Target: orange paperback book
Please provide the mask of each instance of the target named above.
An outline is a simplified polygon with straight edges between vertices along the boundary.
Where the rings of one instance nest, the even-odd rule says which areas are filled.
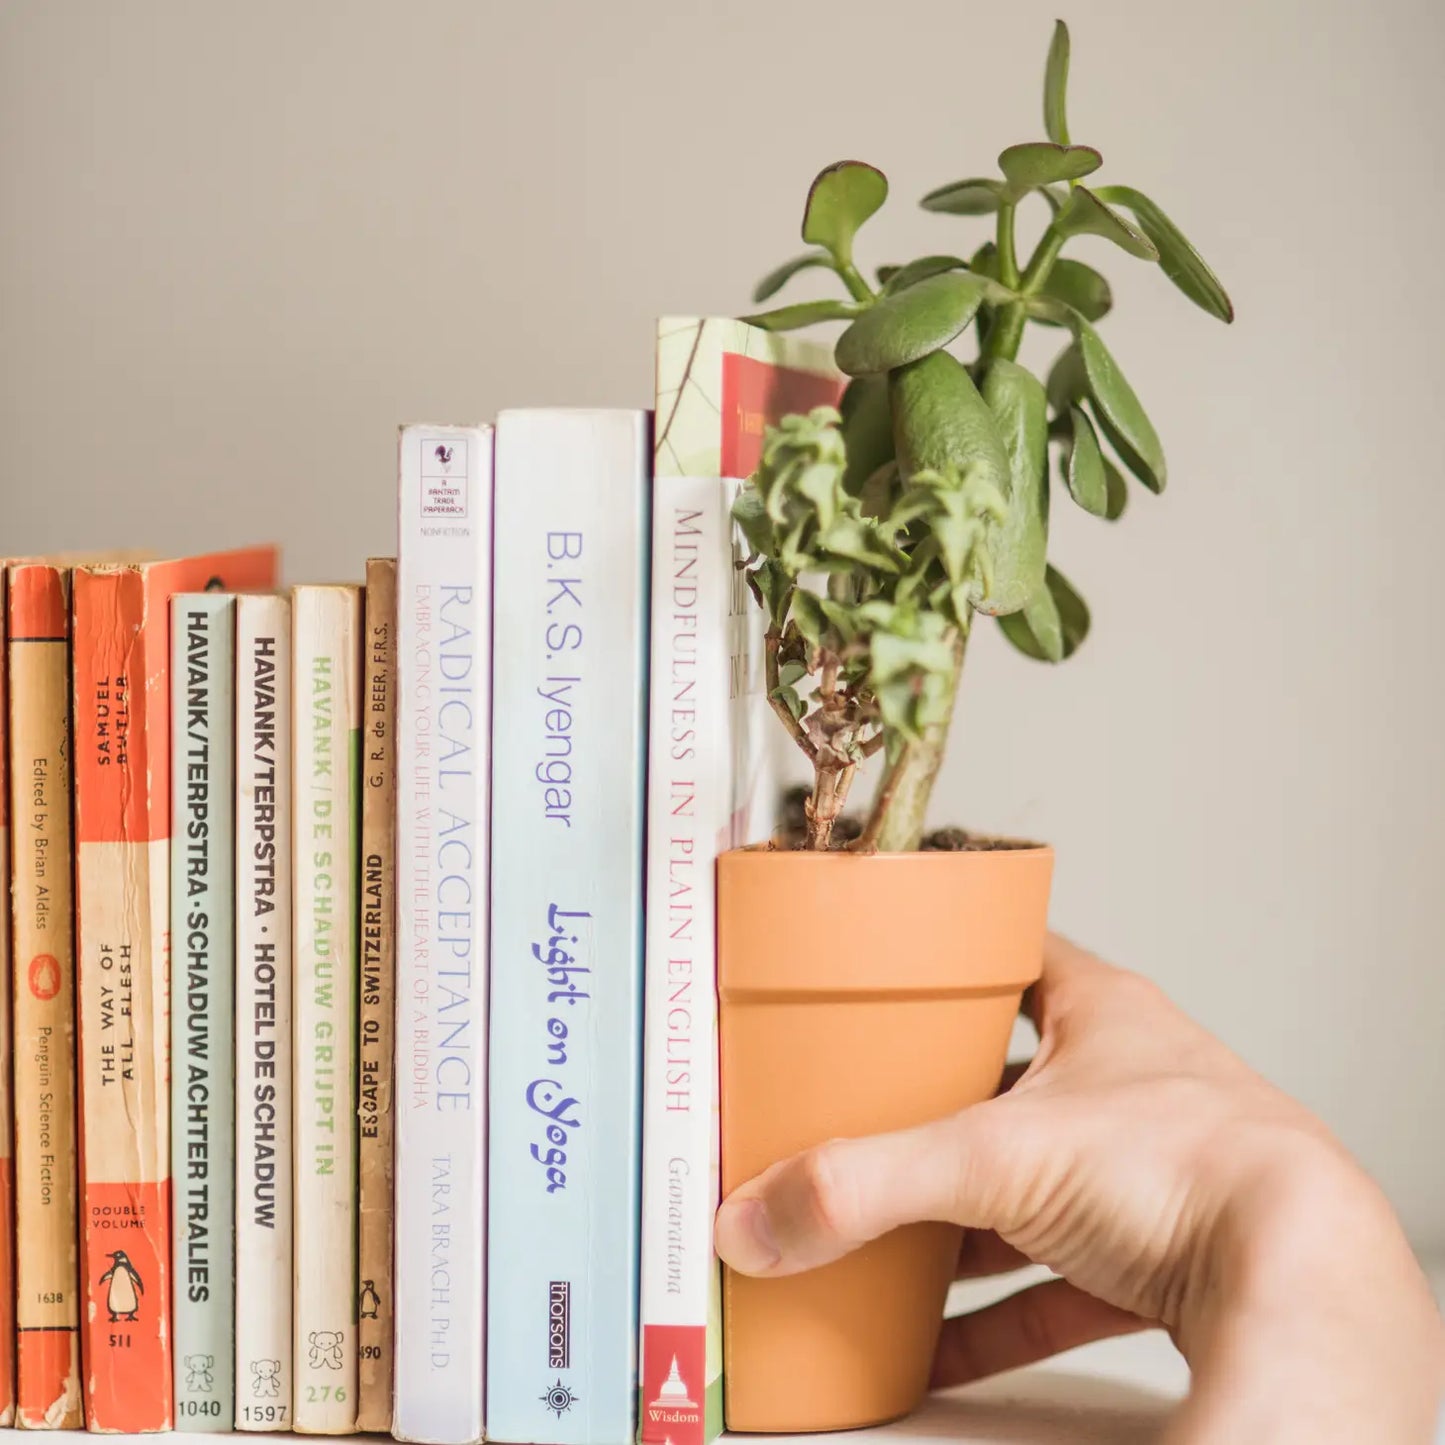
[[[10,1047],[0,1050],[0,1425],[11,1425],[14,1414],[14,1346],[15,1342],[14,1277],[13,1113],[10,1083]],[[7,734],[8,713],[6,623],[6,573],[0,564],[0,875],[7,887],[10,873],[9,848],[10,781],[8,774],[9,744]],[[10,1039],[11,950],[9,908],[0,906],[0,1031],[0,1039]]]
[[[11,567],[9,599],[10,732],[14,794],[13,887],[15,1186],[17,1237],[25,1242],[16,1260],[17,1406],[20,1423],[27,1428],[77,1428],[83,1423],[80,1389],[75,1091],[70,718],[70,573],[68,567],[34,563]]]
[[[275,585],[276,551],[262,547],[162,563],[81,567],[74,573],[73,694],[80,1068],[83,1373],[87,1423],[93,1431],[130,1432],[170,1429],[173,1415],[170,1309],[169,909],[169,597],[180,591],[262,589]]]

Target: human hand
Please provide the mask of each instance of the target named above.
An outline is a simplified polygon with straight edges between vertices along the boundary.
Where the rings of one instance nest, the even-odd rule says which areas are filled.
[[[1385,1199],[1320,1122],[1173,1007],[1158,988],[1051,936],[1040,981],[1026,1003],[1041,1038],[1035,1057],[1005,1094],[946,1119],[891,1135],[828,1143],[775,1166],[731,1195],[718,1213],[715,1246],[726,1263],[745,1274],[783,1275],[822,1265],[906,1222],[943,1219],[965,1225],[960,1274],[992,1274],[1036,1262],[1061,1275],[943,1326],[934,1384],[955,1385],[1035,1361],[1098,1338],[1157,1325],[1168,1329],[1192,1368],[1192,1393],[1170,1428],[1173,1445],[1213,1442],[1429,1442],[1445,1378],[1445,1334],[1429,1288]]]

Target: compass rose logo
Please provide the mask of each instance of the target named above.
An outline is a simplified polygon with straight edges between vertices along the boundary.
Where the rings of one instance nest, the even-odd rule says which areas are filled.
[[[559,1378],[540,1399],[548,1409],[554,1412],[559,1421],[579,1399]]]

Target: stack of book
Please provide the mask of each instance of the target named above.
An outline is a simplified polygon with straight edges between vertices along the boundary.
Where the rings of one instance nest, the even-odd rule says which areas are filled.
[[[730,506],[772,420],[840,397],[827,352],[723,319],[660,322],[655,406],[649,410],[515,410],[481,426],[406,425],[399,433],[397,558],[369,560],[355,583],[277,587],[277,551],[266,546],[168,562],[132,555],[17,558],[5,562],[0,715],[0,872],[11,891],[0,938],[0,1032],[14,1070],[0,1073],[0,1421],[36,1429],[387,1432],[407,1441],[699,1445],[721,1429],[717,1269],[711,1246],[719,1137],[712,865],[720,849],[768,838],[777,797],[755,609],[745,591]]]

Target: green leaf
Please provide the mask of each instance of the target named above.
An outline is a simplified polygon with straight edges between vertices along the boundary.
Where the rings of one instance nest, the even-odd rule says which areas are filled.
[[[1031,190],[1063,182],[1077,180],[1097,170],[1102,163],[1101,153],[1091,147],[1061,145],[1048,142],[1031,142],[1008,147],[999,156],[998,163],[1008,182],[1008,189],[1012,199],[1019,199]]]
[[[850,320],[858,316],[862,310],[859,304],[834,300],[819,300],[786,306],[766,312],[743,316],[742,321],[767,331],[776,332],[792,330],[826,321],[839,320]]]
[[[1097,516],[1107,516],[1109,489],[1102,452],[1092,425],[1084,412],[1076,406],[1071,409],[1073,434],[1066,467],[1066,479],[1071,494],[1076,502],[1087,511]]]
[[[901,268],[896,265],[881,265],[876,268],[875,273],[879,286],[886,286],[888,282]]]
[[[842,483],[845,491],[854,496],[861,496],[868,479],[894,458],[893,428],[886,376],[867,376],[853,379],[844,391],[840,406],[847,461]]]
[[[1046,559],[1049,501],[1048,468],[1047,399],[1044,386],[1025,367],[1001,357],[990,365],[981,393],[994,418],[1009,464],[1006,519],[989,536],[987,545],[993,566],[992,587],[973,604],[982,612],[997,614],[1018,611],[1042,585]]]
[[[1187,297],[1210,314],[1227,323],[1234,320],[1234,307],[1221,283],[1199,253],[1160,208],[1141,192],[1126,186],[1101,187],[1097,193],[1102,200],[1122,205],[1132,210],[1141,228],[1158,250],[1160,268]]]
[[[1023,611],[998,618],[1005,636],[1017,649],[1035,660],[1057,662],[1070,657],[1083,642],[1089,631],[1090,619],[1087,604],[1062,575],[1051,564],[1047,569],[1044,585]]]
[[[1096,413],[1110,441],[1128,466],[1153,491],[1162,492],[1167,479],[1167,467],[1159,437],[1133,390],[1095,330],[1085,319],[1075,316],[1073,327]]]
[[[814,649],[821,644],[824,627],[824,621],[817,598],[805,588],[799,587],[794,592],[792,598],[791,617],[799,632]]]
[[[1107,279],[1099,272],[1081,262],[1068,258],[1061,258],[1055,262],[1042,289],[1045,296],[1061,302],[1082,314],[1090,322],[1100,320],[1112,307],[1112,291]],[[1040,320],[1052,325],[1065,324],[1048,316],[1039,316]]]
[[[790,598],[794,590],[794,583],[780,564],[772,560],[765,560],[748,574],[748,581],[755,595],[768,612],[770,622],[773,626],[781,627],[787,618]]]
[[[857,517],[839,516],[819,535],[818,546],[835,557],[893,574],[903,571],[904,558],[901,553],[889,546],[878,536],[876,526]]]
[[[951,272],[929,278],[896,293],[882,297],[859,316],[839,338],[834,355],[838,366],[844,373],[855,376],[890,371],[935,352],[956,338],[975,316],[990,282],[969,272]]]
[[[803,701],[795,688],[785,685],[781,685],[773,689],[772,697],[782,701],[795,721],[800,720],[806,709]]]
[[[796,661],[791,661],[781,665],[779,672],[779,683],[784,686],[793,686],[807,675],[807,670],[803,663]]]
[[[1106,520],[1116,521],[1124,512],[1128,501],[1128,490],[1124,476],[1108,458],[1104,458],[1107,488],[1107,503],[1104,515]]]
[[[925,195],[920,204],[924,210],[949,214],[975,216],[990,214],[998,210],[1004,191],[1003,183],[994,178],[968,178],[937,188]]]
[[[1131,223],[1086,187],[1077,184],[1073,189],[1068,201],[1051,225],[1063,235],[1097,234],[1112,241],[1130,254],[1142,259],[1157,260],[1159,254],[1153,242]]]
[[[814,179],[806,204],[802,227],[802,239],[809,244],[822,246],[841,264],[851,264],[853,239],[860,226],[880,209],[887,197],[888,183],[882,172],[867,164],[854,161],[843,161],[826,168]]]
[[[732,516],[739,526],[753,554],[766,553],[771,550],[773,539],[773,526],[762,497],[754,485],[748,485],[738,495],[732,507]]]
[[[938,351],[889,375],[889,389],[895,423],[899,462],[905,478],[924,471],[971,470],[972,475],[1007,497],[1011,486],[1009,459],[993,415],[963,364],[949,352]]]
[[[993,241],[988,241],[979,247],[968,263],[970,270],[994,280],[999,279],[997,247]]]
[[[1046,394],[1050,408],[1060,413],[1067,413],[1072,406],[1088,395],[1088,384],[1081,357],[1077,345],[1071,345],[1061,352],[1050,369],[1046,382]]]
[[[1070,38],[1067,26],[1062,19],[1056,21],[1047,59],[1044,88],[1044,121],[1046,134],[1057,144],[1067,146],[1069,138],[1066,116],[1066,95],[1070,58]]]
[[[793,276],[807,269],[819,267],[832,268],[832,258],[822,252],[810,252],[793,258],[777,267],[758,282],[753,291],[751,299],[756,305],[765,302],[778,292]]]
[[[894,269],[888,279],[883,283],[885,294],[893,294],[932,276],[952,271],[970,269],[969,263],[962,258],[946,255],[936,255],[919,258],[901,267]]]

